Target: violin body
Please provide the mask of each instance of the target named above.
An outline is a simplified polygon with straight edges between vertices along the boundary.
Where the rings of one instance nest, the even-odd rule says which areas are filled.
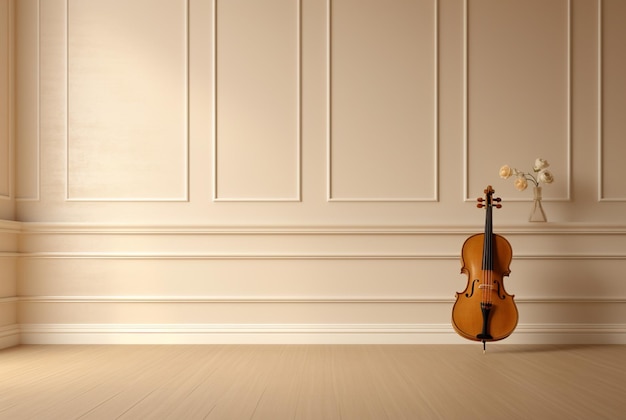
[[[461,258],[462,267],[460,272],[466,274],[468,278],[467,285],[464,291],[456,293],[456,300],[452,312],[452,324],[456,332],[463,337],[471,340],[484,342],[501,340],[509,336],[517,326],[518,320],[518,311],[514,300],[514,296],[507,293],[502,280],[510,274],[510,263],[512,259],[512,248],[507,239],[500,235],[493,233],[491,218],[491,207],[500,208],[501,204],[493,204],[491,196],[494,191],[490,186],[484,191],[487,195],[485,199],[479,198],[479,207],[487,207],[487,213],[484,233],[475,234],[466,239],[462,247]],[[499,203],[500,198],[493,200]]]
[[[491,308],[488,325],[488,333],[492,338],[485,338],[484,341],[496,341],[508,337],[516,328],[518,321],[518,312],[513,295],[509,295],[504,288],[503,278],[510,274],[509,266],[512,259],[512,248],[507,239],[500,235],[494,234],[494,269],[491,275],[492,287],[487,290],[481,287],[481,283],[484,287],[484,278],[490,275],[484,275],[481,264],[484,239],[484,233],[479,233],[467,238],[462,248],[461,260],[462,264],[461,273],[465,273],[468,277],[466,289],[462,292],[457,292],[452,314],[452,324],[457,333],[467,339],[483,342],[483,338],[478,337],[482,332],[484,322],[481,307],[481,303],[484,298],[483,292],[490,293]]]

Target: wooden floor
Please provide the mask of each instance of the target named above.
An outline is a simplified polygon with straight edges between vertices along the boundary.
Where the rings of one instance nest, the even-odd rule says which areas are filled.
[[[483,356],[481,344],[467,345],[367,346],[290,345],[119,346],[20,346],[0,351],[0,419],[10,419],[297,419],[623,419],[626,414],[626,346],[526,346],[491,343]]]

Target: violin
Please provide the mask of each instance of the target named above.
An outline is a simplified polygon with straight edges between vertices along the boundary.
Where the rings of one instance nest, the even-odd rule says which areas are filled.
[[[468,278],[466,289],[462,292],[456,292],[456,301],[452,310],[452,324],[456,332],[461,336],[469,340],[482,341],[483,345],[483,353],[486,349],[486,342],[501,340],[509,336],[517,326],[518,320],[518,312],[514,299],[514,295],[509,295],[504,288],[503,278],[510,274],[509,266],[512,259],[512,248],[507,239],[500,235],[493,233],[492,216],[492,209],[502,207],[500,198],[493,198],[494,191],[490,185],[484,190],[485,198],[479,197],[477,207],[486,209],[486,213],[484,233],[475,234],[467,238],[462,246],[461,259],[462,266],[461,273],[465,273]]]

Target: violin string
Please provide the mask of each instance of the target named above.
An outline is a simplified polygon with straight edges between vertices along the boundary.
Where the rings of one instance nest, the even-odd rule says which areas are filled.
[[[486,240],[488,244],[487,267],[487,275],[485,289],[484,287],[485,297],[484,301],[487,305],[490,299],[489,298],[490,294],[491,280],[493,269],[492,271],[491,260],[491,235],[488,234]]]
[[[486,302],[486,285],[487,287],[489,269],[488,262],[488,250],[489,248],[487,232],[485,232],[484,243],[483,256],[482,285],[481,290],[482,288],[481,300],[483,307]]]
[[[489,293],[491,285],[491,279],[493,271],[493,268],[491,264],[492,262],[491,256],[492,246],[491,239],[492,241],[491,230],[491,224],[489,229],[487,241],[488,243],[488,267],[489,269],[487,279],[487,284],[485,289],[486,291],[486,301],[487,305],[489,303],[489,299],[490,293]]]
[[[488,241],[488,237],[485,238],[487,245],[485,252],[486,253],[485,258],[485,267],[483,283],[483,287],[482,300],[483,304],[487,304],[487,290],[489,279],[489,267],[488,263],[489,259],[488,253],[489,245]]]
[[[490,213],[491,208],[489,205],[489,200],[487,200],[487,222],[485,226],[485,238],[484,236],[485,245],[483,251],[483,282],[482,286],[483,291],[482,296],[482,302],[484,307],[489,302],[489,288],[491,269],[491,258],[490,254],[491,246],[491,236],[489,233],[491,229],[489,225]]]
[[[489,281],[487,291],[487,303],[491,305],[492,298],[491,300],[492,295],[491,290],[492,292],[493,278],[493,272],[494,268],[493,263],[493,233],[491,217],[490,216],[489,223],[489,257],[488,255],[489,261]],[[489,208],[492,209],[492,207]]]
[[[494,271],[493,262],[493,252],[490,252],[489,259],[490,257],[490,263],[489,268],[490,266],[489,283],[487,292],[488,294],[487,303],[490,305],[492,302],[492,297],[493,275]],[[493,251],[493,236],[490,232],[490,250]]]

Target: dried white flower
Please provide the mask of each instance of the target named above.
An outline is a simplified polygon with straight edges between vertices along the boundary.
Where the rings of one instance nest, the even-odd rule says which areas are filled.
[[[507,164],[502,166],[499,171],[499,176],[503,179],[507,179],[513,176],[517,177],[514,181],[515,188],[521,191],[525,190],[528,186],[529,181],[533,183],[535,187],[539,187],[539,183],[551,184],[554,180],[554,177],[551,171],[547,170],[550,165],[547,160],[541,158],[537,158],[534,163],[533,170],[534,174],[530,172],[523,172],[511,167]]]

